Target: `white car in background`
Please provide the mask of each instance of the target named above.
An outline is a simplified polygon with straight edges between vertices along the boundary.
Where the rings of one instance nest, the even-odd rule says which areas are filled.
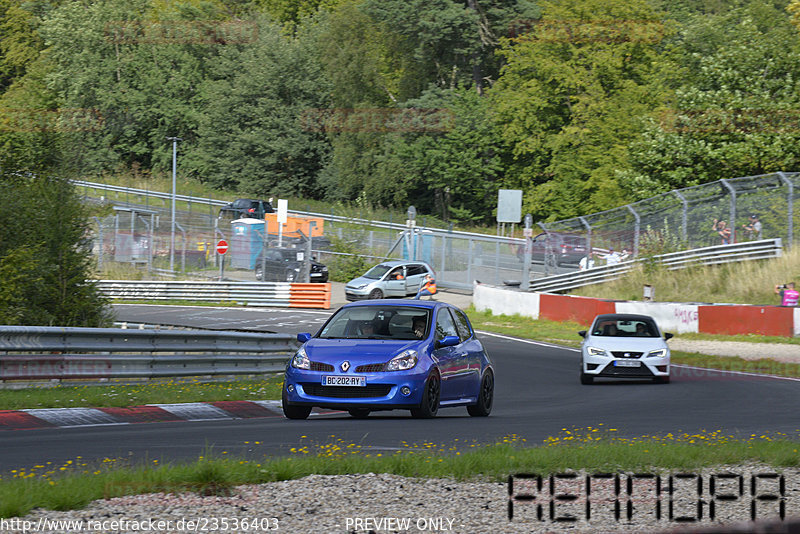
[[[581,348],[581,367],[580,380],[583,385],[592,384],[596,377],[618,378],[651,379],[657,383],[670,383],[670,351],[666,341],[674,336],[669,333],[662,334],[653,318],[645,315],[627,314],[603,314],[595,317],[589,331],[578,332],[584,339]]]
[[[425,276],[429,274],[435,278],[435,273],[432,267],[425,262],[417,261],[391,260],[383,262],[373,267],[363,275],[348,282],[345,287],[345,296],[348,301],[355,301],[369,299],[380,299],[388,297],[403,298],[416,295],[425,279]]]

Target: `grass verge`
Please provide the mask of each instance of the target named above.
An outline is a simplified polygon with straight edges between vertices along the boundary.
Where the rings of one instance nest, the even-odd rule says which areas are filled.
[[[94,406],[101,407],[119,407],[148,404],[240,400],[255,400],[280,399],[283,377],[281,373],[262,379],[247,379],[227,381],[202,382],[198,380],[186,380],[154,381],[138,384],[82,385],[77,386],[33,387],[22,389],[0,389],[0,410],[7,410],[41,408],[58,408]]]
[[[265,483],[299,478],[312,474],[330,475],[368,473],[388,473],[402,476],[503,481],[508,475],[522,472],[543,474],[584,469],[611,472],[665,472],[753,462],[781,469],[800,466],[799,444],[786,435],[752,436],[748,440],[737,441],[718,432],[690,435],[645,436],[641,438],[625,439],[614,437],[614,429],[591,428],[566,430],[536,447],[525,446],[524,440],[514,435],[505,437],[490,445],[460,444],[407,444],[403,450],[386,453],[363,450],[359,445],[338,440],[325,444],[309,443],[293,450],[289,457],[251,459],[229,456],[225,450],[215,454],[205,450],[196,462],[162,465],[156,460],[139,465],[124,465],[124,461],[107,459],[95,465],[77,458],[60,466],[38,465],[29,470],[16,470],[0,478],[0,518],[21,516],[36,508],[59,510],[82,508],[93,500],[128,495],[157,492],[175,493],[194,492],[204,495],[227,495],[235,485]],[[244,442],[242,446],[257,449],[259,442]]]

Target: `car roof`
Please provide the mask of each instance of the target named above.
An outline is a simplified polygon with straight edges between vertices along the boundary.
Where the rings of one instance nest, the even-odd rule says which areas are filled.
[[[434,309],[438,307],[456,307],[446,303],[435,301],[426,301],[410,299],[382,299],[378,300],[359,301],[346,304],[342,308],[359,307],[368,307],[373,306],[377,307],[384,306],[406,306],[423,308],[428,309]]]
[[[595,321],[612,320],[622,320],[635,321],[633,320],[645,321],[647,320],[655,322],[655,319],[651,316],[640,314],[602,314],[596,316],[593,322]]]
[[[424,261],[418,260],[389,260],[383,261],[374,265],[386,265],[391,267],[410,264],[419,264],[429,266],[429,264]]]

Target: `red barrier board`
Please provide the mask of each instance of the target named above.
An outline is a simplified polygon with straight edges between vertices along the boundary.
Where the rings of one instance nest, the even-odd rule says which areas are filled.
[[[774,306],[733,306],[718,305],[714,306],[698,306],[699,318],[699,332],[703,333],[728,335],[745,334],[752,334],[789,337],[793,337],[793,308],[785,308]]]
[[[586,325],[590,325],[595,316],[599,314],[611,313],[615,313],[615,303],[592,298],[567,296],[563,295],[540,294],[540,317],[546,319],[556,321],[571,321]]]

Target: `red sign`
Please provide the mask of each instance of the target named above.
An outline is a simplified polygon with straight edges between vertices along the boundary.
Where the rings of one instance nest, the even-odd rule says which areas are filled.
[[[216,252],[221,255],[223,255],[227,252],[228,248],[228,243],[224,239],[220,239],[217,244],[216,247]]]

